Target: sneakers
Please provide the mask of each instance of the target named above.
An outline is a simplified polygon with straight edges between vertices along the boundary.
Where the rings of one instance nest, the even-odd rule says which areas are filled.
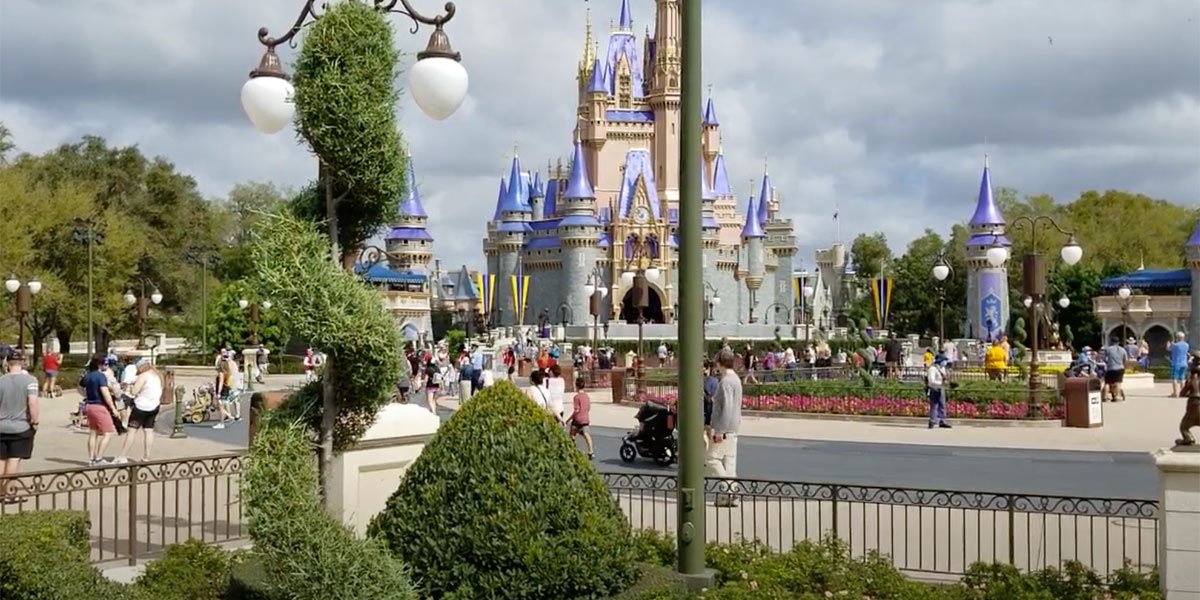
[[[112,460],[111,464],[125,464],[129,463],[129,459],[125,457],[117,457]]]
[[[225,424],[223,421],[216,424],[212,427],[213,429],[218,430],[225,429]]]
[[[110,462],[103,458],[96,458],[94,459],[90,459],[87,464],[88,467],[96,467],[105,466],[110,464]]]

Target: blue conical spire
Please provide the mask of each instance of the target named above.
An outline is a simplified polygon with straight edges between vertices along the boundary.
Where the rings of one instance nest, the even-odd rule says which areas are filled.
[[[527,201],[528,197],[528,187],[524,181],[518,156],[514,155],[511,166],[506,192],[501,205],[501,212],[510,212],[517,213],[530,212],[531,209]]]
[[[714,166],[714,175],[713,192],[720,197],[726,197],[734,195],[727,170],[726,163],[723,153],[723,149],[719,149]]]
[[[590,93],[607,93],[608,89],[607,78],[608,72],[607,65],[600,59],[596,59],[593,65],[592,72],[587,91]]]
[[[712,126],[719,126],[719,121],[715,110],[714,99],[709,95],[703,115],[703,125]]]
[[[704,169],[701,169],[702,189],[702,200],[710,202],[715,201],[717,197],[712,187],[709,182],[708,177]]]
[[[618,26],[622,31],[632,31],[633,22],[630,7],[629,0],[622,0],[619,19]]]
[[[769,220],[769,205],[772,194],[772,187],[769,176],[765,171],[764,175],[758,201],[757,216],[760,224],[766,224]]]
[[[530,188],[530,198],[541,198],[545,195],[543,183],[540,176],[540,172],[535,172],[532,181]]]
[[[1198,222],[1196,228],[1187,243],[1186,246],[1190,248],[1195,248],[1200,247],[1200,222]]]
[[[507,188],[505,180],[502,176],[499,183],[499,190],[495,212],[493,220],[499,220],[504,206],[505,199],[507,195]]]
[[[410,154],[407,159],[406,177],[408,190],[407,195],[401,203],[400,208],[401,216],[416,217],[420,217],[427,218],[428,216],[422,204],[415,176],[412,158]]]
[[[995,203],[993,195],[987,156],[984,156],[984,168],[980,186],[976,209],[969,223],[970,226],[981,228],[1005,224],[1003,217]]]
[[[766,237],[758,217],[758,210],[754,196],[752,195],[748,199],[746,213],[745,222],[741,235],[742,239],[758,238]]]
[[[563,196],[564,199],[594,199],[594,193],[588,175],[580,140],[576,139],[574,145],[574,152],[571,164],[571,170],[566,190]]]

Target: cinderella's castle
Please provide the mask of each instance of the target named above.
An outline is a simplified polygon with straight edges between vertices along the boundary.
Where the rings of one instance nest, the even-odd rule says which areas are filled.
[[[589,15],[583,51],[577,74],[578,96],[573,157],[567,165],[550,166],[545,175],[527,172],[515,155],[507,179],[501,179],[495,212],[483,243],[490,282],[480,291],[493,324],[535,324],[541,317],[552,323],[591,324],[586,284],[609,290],[602,300],[600,321],[638,319],[629,273],[641,271],[651,274],[648,308],[639,312],[650,323],[673,323],[678,296],[677,226],[680,201],[679,165],[681,0],[656,0],[655,30],[638,43],[629,0],[623,0],[603,54],[594,38]],[[720,123],[711,97],[703,114],[702,151],[704,164],[703,205],[705,292],[711,320],[719,323],[786,322],[794,304],[793,259],[796,250],[792,222],[780,216],[779,197],[766,174],[740,211],[721,148]]]

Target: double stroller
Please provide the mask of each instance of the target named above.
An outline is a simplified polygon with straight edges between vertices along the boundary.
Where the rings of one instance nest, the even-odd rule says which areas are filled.
[[[669,466],[677,460],[678,447],[675,432],[676,415],[675,408],[648,400],[637,412],[638,429],[630,432],[624,436],[619,452],[621,459],[627,463],[631,463],[639,456],[652,459],[662,466]]]

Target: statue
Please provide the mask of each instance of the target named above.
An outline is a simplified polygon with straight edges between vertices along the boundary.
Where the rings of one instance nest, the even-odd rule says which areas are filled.
[[[1180,396],[1187,396],[1185,412],[1180,422],[1179,429],[1182,437],[1174,442],[1179,446],[1192,446],[1196,444],[1196,440],[1189,430],[1194,427],[1200,427],[1200,351],[1194,351],[1189,369],[1189,377],[1182,390]]]

